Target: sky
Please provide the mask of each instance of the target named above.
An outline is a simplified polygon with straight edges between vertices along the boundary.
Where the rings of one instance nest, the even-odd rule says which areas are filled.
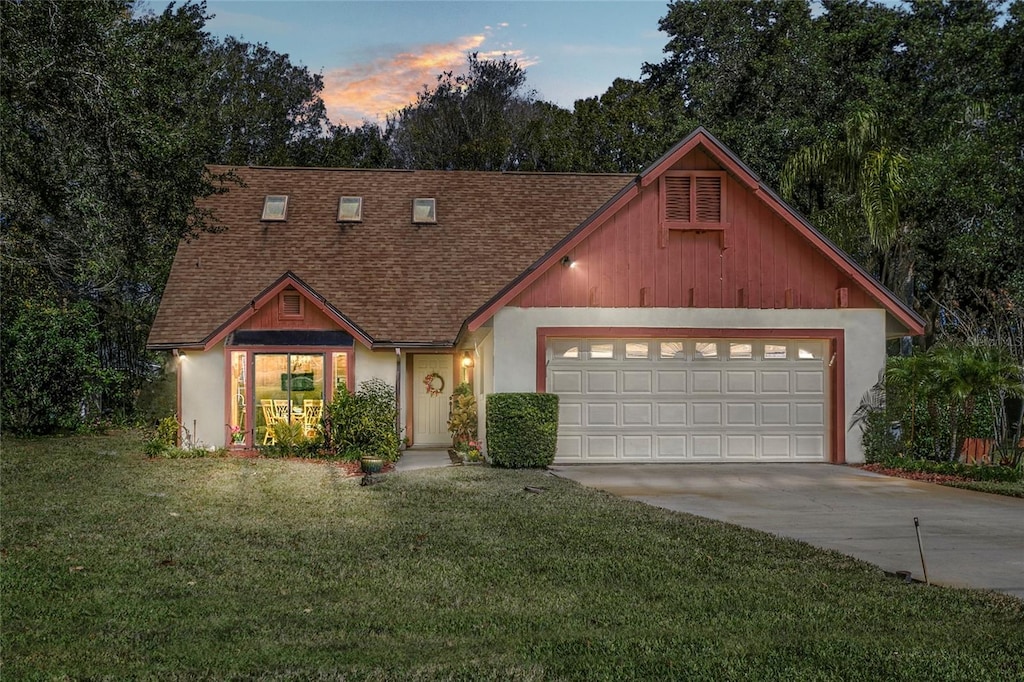
[[[527,70],[527,85],[539,98],[570,109],[577,99],[601,95],[617,77],[638,79],[644,62],[659,62],[668,37],[658,29],[658,21],[668,12],[666,0],[523,0],[502,2],[417,0],[409,1],[373,0],[207,0],[208,12],[216,16],[205,27],[216,37],[232,36],[250,42],[261,42],[324,78],[323,98],[332,122],[356,126],[364,120],[383,122],[385,115],[409,103],[443,71],[465,72],[466,54],[477,51],[481,57],[510,56]]]

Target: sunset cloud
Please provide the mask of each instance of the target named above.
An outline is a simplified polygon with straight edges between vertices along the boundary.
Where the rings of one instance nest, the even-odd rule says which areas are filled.
[[[499,58],[503,54],[514,59],[524,68],[537,62],[524,56],[521,51],[508,49],[493,51],[481,49],[488,37],[485,33],[461,37],[448,43],[420,45],[411,50],[349,67],[325,71],[323,97],[331,122],[357,126],[364,120],[381,122],[387,114],[395,111],[414,101],[425,86],[433,86],[439,73],[446,71],[461,73],[465,69],[467,53],[478,52],[481,58]]]

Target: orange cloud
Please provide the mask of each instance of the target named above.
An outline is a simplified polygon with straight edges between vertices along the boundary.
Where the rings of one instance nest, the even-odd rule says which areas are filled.
[[[484,34],[463,37],[449,43],[421,45],[415,50],[349,67],[330,70],[324,73],[324,88],[322,95],[332,122],[357,125],[363,120],[376,121],[414,101],[417,95],[426,86],[432,87],[439,73],[445,71],[464,72],[467,52],[478,52],[481,58],[499,58],[503,53],[515,59],[523,68],[537,62],[523,57],[520,51],[507,50],[500,52],[479,50],[487,38]]]

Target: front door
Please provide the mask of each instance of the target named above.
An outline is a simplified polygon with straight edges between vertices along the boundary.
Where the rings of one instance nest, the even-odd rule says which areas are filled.
[[[413,444],[417,446],[450,446],[452,442],[447,426],[453,377],[453,360],[451,355],[437,354],[419,354],[413,356],[413,379],[410,389],[413,393]]]

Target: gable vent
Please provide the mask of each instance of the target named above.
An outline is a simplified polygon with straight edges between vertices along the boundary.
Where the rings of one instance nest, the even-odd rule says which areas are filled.
[[[282,315],[290,317],[298,317],[302,315],[301,302],[301,296],[296,292],[287,292],[282,295],[281,304]]]
[[[721,177],[696,177],[696,222],[709,223],[716,223],[721,222]]]
[[[690,203],[691,178],[687,176],[680,177],[665,177],[665,219],[670,221],[691,222]]]

